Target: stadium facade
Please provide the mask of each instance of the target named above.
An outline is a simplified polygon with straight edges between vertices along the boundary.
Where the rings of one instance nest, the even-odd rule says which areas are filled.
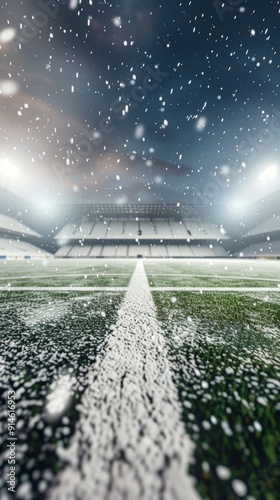
[[[150,204],[97,204],[57,205],[48,210],[43,210],[34,204],[11,193],[5,189],[0,188],[0,258],[7,258],[188,258],[258,257],[280,257],[280,218],[277,212],[278,202],[277,193],[250,206],[247,211],[242,224],[234,225],[228,218],[223,207],[217,206]]]

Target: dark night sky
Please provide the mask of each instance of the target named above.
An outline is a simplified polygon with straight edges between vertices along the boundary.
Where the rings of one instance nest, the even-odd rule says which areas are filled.
[[[138,203],[189,203],[206,200],[239,206],[278,188],[277,171],[271,182],[260,182],[260,172],[279,161],[280,116],[279,81],[280,66],[279,33],[280,2],[275,0],[263,2],[241,1],[237,7],[228,7],[224,13],[209,0],[189,1],[121,0],[117,2],[90,0],[62,0],[54,2],[55,16],[48,11],[53,0],[24,0],[15,2],[2,0],[0,22],[0,54],[1,62],[0,93],[1,111],[0,119],[1,135],[0,183],[15,192],[39,203],[47,204],[53,201],[69,202]]]

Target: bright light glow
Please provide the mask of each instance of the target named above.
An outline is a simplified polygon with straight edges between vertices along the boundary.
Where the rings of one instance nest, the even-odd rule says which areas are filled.
[[[236,213],[242,214],[246,208],[248,203],[249,202],[247,202],[243,200],[233,200],[232,202],[228,204],[228,206],[230,209],[232,211]]]
[[[79,3],[79,0],[70,0],[69,8],[73,10],[77,8]]]
[[[0,32],[0,43],[8,43],[13,40],[14,36],[15,38],[16,33],[15,29],[10,27],[5,29]]]
[[[113,24],[117,27],[121,27],[121,24],[122,22],[120,17],[114,17],[113,20]]]
[[[261,182],[265,184],[266,183],[271,182],[276,178],[278,173],[278,169],[276,164],[273,164],[265,169],[260,175],[259,178]]]
[[[38,201],[37,200],[36,204],[40,209],[45,210],[47,211],[51,209],[53,204],[52,203],[50,200],[46,199],[42,199]]]
[[[116,200],[116,202],[118,205],[125,204],[129,201],[128,200],[126,196],[121,196],[123,197],[118,197]]]
[[[230,167],[227,165],[222,165],[221,168],[221,173],[224,175],[229,175],[230,173]]]
[[[41,213],[52,214],[57,214],[59,210],[55,202],[52,198],[41,198],[40,200],[36,200],[36,205],[40,211]]]
[[[201,116],[196,122],[195,126],[196,130],[201,132],[202,131],[204,130],[207,124],[207,118],[203,116]]]
[[[12,96],[16,94],[19,90],[19,86],[17,82],[13,80],[4,80],[0,82],[0,94],[4,96]]]
[[[138,124],[135,129],[134,136],[136,139],[140,139],[139,140],[143,138],[145,132],[145,128],[144,125],[140,124]]]
[[[160,175],[156,175],[154,179],[156,184],[161,184],[163,183],[163,179]]]
[[[8,158],[3,158],[1,159],[0,160],[0,172],[7,177],[11,177],[14,178],[18,177],[20,173],[20,169],[9,161]]]

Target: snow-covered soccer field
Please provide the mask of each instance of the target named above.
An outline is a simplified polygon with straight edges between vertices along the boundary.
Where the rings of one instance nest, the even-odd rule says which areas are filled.
[[[0,287],[1,385],[3,390],[0,415],[3,443],[6,443],[6,393],[13,389],[16,395],[17,439],[17,498],[28,499],[110,500],[223,498],[276,499],[280,489],[279,472],[280,444],[279,418],[280,414],[280,261],[240,260],[79,260],[18,261],[0,261]],[[7,463],[7,450],[0,455],[0,467]]]

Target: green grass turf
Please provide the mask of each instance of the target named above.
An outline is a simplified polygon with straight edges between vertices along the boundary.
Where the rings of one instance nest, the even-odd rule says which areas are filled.
[[[206,277],[179,276],[153,275],[149,274],[148,277],[149,283],[151,287],[214,287],[212,286],[221,287],[258,287],[279,288],[280,284],[280,279],[279,281],[259,280],[257,278],[253,279],[246,279],[240,278],[235,279],[220,277]]]
[[[39,286],[65,286],[122,287],[128,286],[131,275],[135,267],[135,262],[125,260],[113,261],[109,260],[93,259],[89,260],[85,259],[61,260],[49,259],[51,260],[0,261],[0,287]]]
[[[86,388],[88,368],[93,364],[98,353],[106,347],[106,335],[110,330],[110,326],[115,323],[124,293],[80,293],[76,294],[64,292],[57,294],[53,292],[2,292],[0,306],[0,337],[1,367],[0,426],[2,433],[0,441],[5,444],[8,433],[6,411],[7,405],[5,390],[16,390],[17,446],[17,477],[18,485],[29,483],[32,490],[32,499],[43,498],[43,493],[40,489],[40,484],[43,479],[49,485],[55,475],[64,465],[57,453],[57,446],[67,447],[79,418],[79,403]],[[61,418],[50,420],[46,410],[47,396],[55,384],[63,376],[68,376],[73,383],[71,390],[72,397],[68,408]],[[0,488],[6,488],[3,475],[0,479]]]
[[[197,260],[182,259],[184,260],[169,261],[145,261],[145,266],[149,282],[151,287],[211,287],[215,286],[224,287],[273,287],[278,288],[280,285],[280,262],[274,261],[269,261],[222,259],[213,260],[205,259]]]
[[[186,430],[196,444],[195,460],[190,472],[197,478],[199,491],[203,498],[232,500],[236,498],[231,485],[232,479],[241,479],[249,490],[246,498],[273,500],[278,498],[280,473],[279,397],[280,353],[280,294],[271,292],[255,294],[182,292],[153,292],[160,320],[166,337],[175,382],[178,388]],[[97,354],[105,348],[108,328],[115,320],[124,293],[46,292],[1,292],[0,313],[0,332],[2,363],[1,387],[17,389],[17,410],[19,447],[18,474],[19,484],[28,479],[38,498],[42,497],[39,486],[46,470],[49,475],[48,484],[52,483],[53,475],[64,467],[57,453],[57,446],[67,446],[79,419],[79,402],[86,387],[86,375]],[[12,261],[0,262],[0,287],[8,282],[15,286],[88,286],[127,286],[136,261],[88,260],[54,261]],[[267,261],[194,260],[164,261],[145,261],[146,269],[153,286],[269,286],[273,286],[276,282],[260,281],[259,277],[279,280],[279,263]],[[74,380],[72,402],[62,419],[50,422],[45,415],[46,398],[52,383],[66,373]],[[232,477],[223,481],[216,472],[219,465],[227,466]],[[215,276],[250,277],[254,280],[226,280]],[[201,278],[189,277],[168,277],[164,274],[198,274]],[[6,425],[5,414],[1,414],[0,424]],[[2,397],[1,408],[6,404]],[[4,440],[7,432],[4,426]]]
[[[0,280],[0,286],[3,287],[5,286],[10,288],[15,287],[73,287],[127,287],[130,280],[130,276],[114,275],[116,276],[108,276],[99,274],[101,275],[89,276],[91,275],[77,276],[74,275],[62,277],[51,277],[37,278],[33,279],[29,277],[24,279],[19,278],[17,279],[11,279],[9,278]]]
[[[243,480],[247,488],[248,498],[275,500],[279,498],[280,484],[279,462],[280,458],[280,400],[279,396],[280,378],[280,314],[278,294],[263,294],[239,295],[235,293],[154,292],[153,295],[168,345],[170,359],[183,410],[183,418],[187,431],[195,443],[195,463],[190,469],[198,481],[198,489],[203,498],[235,500],[236,496],[233,491],[231,481],[235,479]],[[216,468],[221,465],[227,467],[231,476],[228,480],[220,479]]]

